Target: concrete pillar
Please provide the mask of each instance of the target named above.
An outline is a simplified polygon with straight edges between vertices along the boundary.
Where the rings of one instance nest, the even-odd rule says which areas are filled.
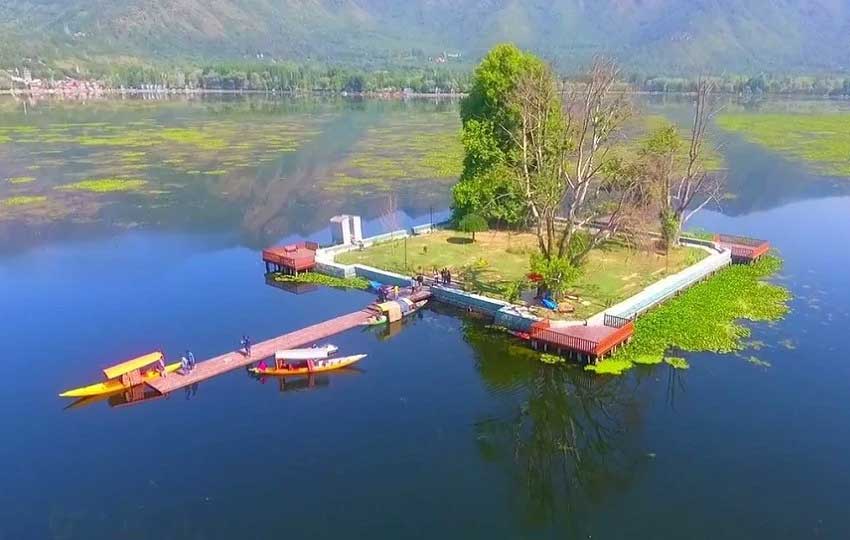
[[[330,224],[331,232],[333,243],[336,245],[351,245],[351,235],[350,216],[344,215],[331,217]]]
[[[363,239],[361,217],[356,215],[349,216],[350,220],[350,231],[351,241],[354,243],[360,243]]]

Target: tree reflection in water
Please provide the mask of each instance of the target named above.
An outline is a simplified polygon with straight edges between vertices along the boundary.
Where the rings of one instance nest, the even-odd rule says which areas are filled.
[[[553,524],[578,533],[575,516],[589,505],[605,502],[609,495],[626,490],[650,455],[641,450],[642,412],[647,406],[640,398],[640,378],[635,376],[621,377],[599,377],[572,364],[552,366],[540,363],[535,352],[516,341],[502,336],[478,323],[466,322],[465,339],[476,351],[478,368],[486,385],[504,404],[503,412],[488,415],[477,422],[475,427],[479,451],[484,459],[506,467],[512,480],[511,490],[525,522],[533,526]]]

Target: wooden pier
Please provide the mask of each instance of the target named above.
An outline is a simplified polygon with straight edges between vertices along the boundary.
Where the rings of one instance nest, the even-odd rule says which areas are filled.
[[[586,326],[580,325],[560,327],[552,327],[549,321],[543,321],[534,324],[528,334],[533,347],[537,350],[541,345],[544,351],[552,350],[557,353],[585,359],[591,361],[602,358],[622,344],[630,340],[634,332],[634,323],[630,320],[605,313],[602,326],[598,324]]]
[[[714,237],[714,242],[723,248],[731,250],[732,262],[740,264],[749,264],[754,262],[770,251],[770,243],[764,240],[731,235],[717,234]]]
[[[247,356],[239,351],[234,351],[203,361],[198,362],[193,370],[185,375],[174,373],[163,378],[147,381],[147,384],[161,394],[166,394],[241,367],[272,357],[277,350],[293,349],[308,345],[362,325],[370,317],[376,313],[369,308],[354,312],[252,345],[251,355]]]

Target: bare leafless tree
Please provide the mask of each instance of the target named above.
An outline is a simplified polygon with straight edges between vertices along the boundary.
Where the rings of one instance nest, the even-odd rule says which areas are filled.
[[[707,129],[717,111],[712,95],[716,85],[710,79],[701,78],[698,83],[691,131],[687,141],[688,149],[683,166],[677,168],[675,150],[661,161],[657,161],[650,172],[654,177],[654,181],[660,183],[662,230],[668,245],[678,243],[680,233],[687,221],[712,201],[718,202],[722,193],[723,175],[715,171],[708,171],[706,165]]]
[[[535,226],[541,252],[547,258],[568,257],[574,265],[579,264],[589,251],[617,231],[639,175],[612,157],[611,151],[624,124],[632,112],[624,93],[617,90],[618,70],[615,64],[604,60],[597,60],[583,81],[566,85],[563,99],[550,69],[536,70],[526,74],[517,84],[513,102],[519,117],[518,127],[510,132],[519,153],[515,163],[517,190],[523,197]],[[574,242],[580,229],[593,231],[579,247]]]

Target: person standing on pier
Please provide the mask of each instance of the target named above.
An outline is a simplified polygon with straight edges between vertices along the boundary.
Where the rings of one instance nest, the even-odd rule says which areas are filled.
[[[186,357],[188,361],[188,366],[190,371],[194,370],[196,363],[196,361],[193,353],[189,350],[187,350],[186,353]]]
[[[241,342],[243,350],[244,349],[245,356],[250,356],[251,354],[251,344],[250,339],[247,335],[243,335]]]

